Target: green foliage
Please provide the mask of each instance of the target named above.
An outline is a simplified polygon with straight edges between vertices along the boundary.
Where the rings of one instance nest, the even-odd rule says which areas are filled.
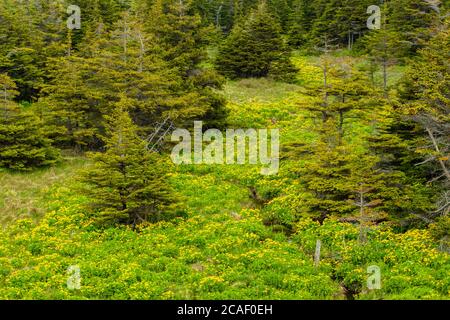
[[[308,79],[308,87],[302,92],[309,97],[294,95],[285,105],[293,104],[301,107],[303,111],[299,112],[294,108],[287,108],[291,115],[298,113],[288,121],[289,130],[284,135],[284,155],[285,167],[280,174],[285,180],[285,187],[272,186],[271,190],[275,192],[275,198],[271,199],[264,210],[266,224],[285,227],[290,229],[300,217],[307,215],[321,222],[327,217],[332,216],[364,225],[387,220],[402,228],[420,223],[420,216],[431,210],[434,198],[432,189],[424,185],[419,176],[412,177],[401,160],[407,152],[407,146],[394,133],[384,130],[395,123],[392,113],[392,108],[370,84],[368,78],[356,68],[355,62],[348,58],[334,58],[330,56],[323,56],[313,69],[310,63],[302,63],[302,69],[313,74],[301,76]],[[252,109],[257,108],[258,117],[253,118],[254,123],[265,123],[258,118],[266,112],[253,102]],[[273,123],[282,123],[283,115],[272,113],[270,117]],[[262,193],[264,188],[260,185],[257,190]],[[304,121],[311,117],[314,122]]]
[[[402,234],[396,234],[384,227],[372,228],[368,233],[367,243],[362,244],[358,243],[359,229],[349,224],[344,224],[328,219],[322,226],[309,220],[305,219],[297,223],[295,240],[304,251],[314,252],[316,240],[321,239],[323,244],[321,264],[331,265],[335,279],[340,282],[347,292],[348,298],[371,299],[448,299],[449,281],[449,259],[448,254],[440,252],[434,247],[432,239],[428,231],[418,230],[412,230]],[[369,290],[367,283],[368,274],[367,267],[377,265],[381,270],[381,290]]]
[[[92,199],[92,207],[99,212],[101,222],[124,223],[134,226],[148,221],[153,222],[172,217],[176,213],[178,200],[172,191],[170,186],[166,181],[167,164],[162,161],[161,156],[147,150],[145,141],[141,140],[137,134],[137,128],[132,122],[127,110],[132,103],[123,96],[121,101],[117,104],[116,109],[108,119],[107,136],[105,140],[105,153],[94,153],[89,156],[93,161],[93,165],[83,175],[82,180],[91,187],[85,191]]]
[[[438,2],[422,0],[418,1],[412,0],[399,0],[388,4],[386,9],[384,10],[390,12],[388,17],[389,23],[397,32],[397,34],[401,40],[409,44],[410,52],[414,53],[423,46],[424,42],[431,36],[433,27],[440,23],[440,19],[445,16],[445,11],[449,9],[442,0]]]
[[[144,14],[141,18],[146,20],[145,27],[154,36],[154,40],[160,47],[161,56],[180,78],[177,83],[178,89],[181,91],[175,105],[184,104],[187,111],[180,120],[187,118],[192,119],[202,119],[208,127],[222,127],[225,123],[227,112],[224,99],[218,92],[222,87],[224,81],[213,69],[207,69],[204,65],[207,60],[207,44],[213,29],[203,25],[201,18],[195,10],[192,0],[183,1],[167,0],[158,0],[146,7],[151,19]]]
[[[241,209],[234,215],[222,212],[223,206],[239,208],[243,199],[241,189],[221,179],[221,174],[194,175],[176,172],[172,178],[178,190],[189,197],[189,218],[138,226],[139,233],[132,231],[130,227],[119,227],[98,229],[93,218],[86,214],[85,207],[89,201],[89,197],[80,197],[73,185],[51,188],[48,197],[48,212],[38,226],[27,220],[22,220],[0,235],[0,294],[0,298],[59,299],[243,299],[247,298],[300,299],[330,299],[338,289],[327,273],[328,267],[314,269],[311,258],[298,250],[296,244],[288,243],[285,238],[270,233],[262,224],[257,210]],[[81,289],[72,291],[67,288],[67,268],[72,265],[79,265],[81,273]],[[12,241],[7,234],[14,235]]]
[[[448,2],[401,0],[383,3],[381,30],[366,29],[368,0],[226,0],[81,0],[70,2],[82,8],[82,30],[67,30],[67,1],[5,1],[0,1],[0,223],[5,229],[0,232],[0,298],[7,299],[449,299],[449,242],[449,65]],[[154,131],[162,119],[169,119],[178,127],[190,128],[193,120],[204,120],[206,128],[263,128],[280,130],[281,144],[280,174],[261,177],[259,165],[170,165],[166,152],[150,152],[143,138]],[[367,285],[369,265],[381,269],[381,289],[372,291]],[[72,291],[67,285],[69,267],[80,267],[81,287]],[[63,164],[26,173],[22,171],[55,163],[58,153],[51,144],[66,148]],[[317,240],[323,241],[320,263],[313,261]],[[98,151],[74,158],[66,156],[85,150]],[[301,56],[314,50],[322,56]],[[226,82],[215,70],[234,80]],[[292,57],[288,45],[298,49]]]
[[[253,299],[346,299],[342,288],[360,288],[352,297],[360,299],[448,299],[449,282],[448,255],[435,251],[427,231],[412,231],[405,234],[395,234],[387,230],[375,229],[369,232],[368,242],[363,246],[357,243],[358,229],[349,224],[344,224],[329,220],[322,226],[308,220],[298,222],[293,243],[288,243],[285,237],[271,233],[262,225],[258,210],[244,209],[235,217],[225,214],[195,214],[195,201],[191,202],[192,216],[185,220],[177,220],[139,227],[139,234],[126,227],[118,227],[99,230],[83,210],[87,199],[65,187],[51,189],[48,199],[49,212],[38,226],[27,220],[23,220],[11,226],[0,235],[0,297],[6,299]],[[368,265],[378,265],[381,269],[382,290],[368,290],[366,286]],[[186,193],[194,187],[201,188],[201,195],[209,188],[202,182],[205,177],[195,178],[183,174],[175,176]],[[80,290],[68,290],[67,285],[67,268],[73,265],[80,266],[81,286]],[[323,247],[319,268],[313,268],[314,247],[317,239],[322,239]],[[240,201],[231,196],[227,201]],[[220,204],[211,210],[219,210]],[[228,193],[225,187],[221,192]]]
[[[118,21],[111,26],[111,30],[103,30],[102,23],[98,23],[98,31],[87,33],[83,43],[83,51],[70,53],[63,57],[50,59],[49,75],[52,80],[44,87],[45,96],[40,99],[39,105],[54,128],[54,139],[61,147],[73,147],[84,150],[99,149],[102,145],[101,137],[105,129],[104,116],[110,114],[115,105],[120,99],[119,93],[124,92],[133,106],[130,110],[133,120],[146,133],[151,132],[156,122],[169,116],[174,123],[181,126],[193,119],[205,119],[210,124],[222,125],[226,114],[223,98],[213,89],[220,87],[222,82],[212,71],[194,69],[202,60],[197,56],[202,49],[195,50],[183,60],[176,62],[174,57],[180,58],[178,53],[167,56],[167,47],[173,44],[155,30],[148,28],[140,17],[126,11]],[[181,70],[181,66],[188,69]],[[181,47],[180,52],[186,49]]]
[[[60,1],[44,1],[37,3],[33,1],[28,1],[18,4],[13,0],[5,0],[0,5],[0,59],[0,73],[8,73],[17,84],[19,91],[18,100],[32,101],[38,99],[42,86],[46,81],[46,64],[48,58],[58,56],[64,53],[64,46],[67,36],[67,29],[64,23],[60,23],[66,18],[64,3]]]
[[[0,111],[1,115],[0,122],[0,167],[18,170],[28,170],[34,167],[46,166],[55,163],[58,158],[58,151],[51,146],[51,141],[47,136],[46,128],[41,119],[28,110],[23,110],[12,100],[17,93],[15,84],[6,74],[0,74],[0,92],[1,96]]]
[[[86,159],[72,156],[74,155],[64,154],[63,159],[51,167],[44,167],[30,171],[13,171],[4,169],[0,170],[0,224],[3,229],[17,220],[26,219],[32,219],[32,221],[37,223],[47,212],[48,193],[52,189],[70,184],[77,175],[77,173],[86,163]]]
[[[242,23],[235,26],[229,36],[221,47],[217,58],[216,65],[219,71],[225,75],[232,78],[264,77],[270,75],[277,79],[292,81],[296,70],[289,60],[289,53],[280,34],[280,27],[278,23],[268,10],[266,5],[263,1]]]
[[[38,107],[44,115],[48,123],[52,125],[52,137],[57,145],[61,147],[74,147],[78,148],[87,147],[93,148],[99,145],[99,131],[102,127],[103,121],[101,111],[106,112],[98,105],[100,98],[89,87],[90,82],[87,76],[89,73],[89,67],[82,59],[72,56],[71,57],[56,59],[52,60],[52,69],[49,73],[53,80],[44,87],[43,92],[47,95],[39,100]]]
[[[294,47],[299,47],[307,43],[312,22],[315,16],[315,12],[310,1],[306,0],[293,0],[292,10],[288,17],[288,22],[287,31],[289,44]]]
[[[450,67],[448,61],[450,57],[448,50],[449,40],[448,19],[429,42],[427,47],[419,51],[419,56],[408,69],[401,83],[400,92],[399,115],[409,121],[405,124],[410,126],[409,144],[414,153],[408,157],[417,159],[420,164],[425,166],[421,173],[424,178],[432,181],[440,196],[436,204],[436,210],[429,215],[432,219],[440,215],[448,215],[450,208],[450,203],[448,199],[448,192],[450,184],[449,154],[450,146],[450,129],[449,125],[450,119],[450,98],[449,94],[450,86]]]
[[[369,70],[371,75],[372,83],[375,83],[374,78],[374,73],[379,67],[382,69],[383,77],[383,88],[387,97],[388,93],[388,80],[389,76],[388,71],[388,67],[396,63],[397,58],[404,56],[406,51],[408,48],[408,44],[401,41],[400,34],[386,26],[379,30],[375,30],[365,37],[364,41],[366,41],[366,48],[371,64]]]
[[[448,252],[450,248],[450,217],[447,215],[438,218],[435,223],[434,223],[430,225],[430,233],[433,237],[436,240],[440,242],[440,247]]]

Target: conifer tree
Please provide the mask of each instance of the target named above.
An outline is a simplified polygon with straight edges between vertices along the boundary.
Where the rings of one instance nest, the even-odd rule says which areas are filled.
[[[377,170],[378,158],[361,149],[357,150],[355,145],[349,144],[348,139],[340,141],[340,133],[336,128],[336,118],[330,118],[318,125],[318,141],[313,144],[311,153],[305,160],[305,164],[300,171],[299,180],[304,186],[307,193],[303,196],[302,211],[321,223],[326,219],[332,217],[338,217],[350,221],[358,221],[364,229],[372,221],[382,218],[383,212],[377,212],[376,208],[383,202],[378,198],[383,189],[385,180],[383,174]]]
[[[357,62],[350,58],[343,58],[337,59],[326,53],[320,57],[318,66],[322,69],[323,76],[323,80],[322,84],[307,87],[306,94],[314,98],[313,102],[303,102],[299,104],[304,108],[320,115],[322,122],[326,122],[330,118],[336,119],[335,123],[338,131],[338,141],[342,141],[344,134],[344,125],[348,113],[371,108],[373,102],[370,96],[374,94],[375,90],[371,87],[367,78],[362,71],[359,70],[356,65]]]
[[[41,36],[34,27],[33,14],[36,14],[36,8],[30,4],[17,5],[14,1],[8,0],[0,3],[0,73],[7,73],[17,85],[19,92],[17,96],[18,100],[31,100],[31,97],[35,95],[42,81],[43,73],[38,67],[39,55],[34,44],[40,44],[41,40]]]
[[[428,179],[438,186],[438,191],[441,195],[434,212],[431,212],[431,219],[441,214],[448,214],[450,207],[449,195],[450,177],[450,164],[449,160],[450,146],[450,89],[449,44],[450,34],[447,20],[435,35],[419,53],[419,57],[412,64],[406,73],[400,89],[401,97],[401,115],[412,121],[412,139],[411,149],[423,159],[418,163],[428,171]]]
[[[288,27],[289,19],[291,8],[291,0],[266,0],[270,12],[276,17],[279,22],[282,32],[282,34],[286,32]]]
[[[352,194],[352,186],[350,181],[351,171],[351,158],[354,157],[349,146],[336,146],[337,137],[332,118],[328,120],[320,125],[320,135],[318,140],[313,147],[313,152],[300,173],[299,179],[305,187],[306,193],[303,202],[303,210],[314,219],[322,223],[327,218],[334,216],[345,216],[353,213],[355,207],[348,200]]]
[[[103,96],[99,96],[98,91],[91,89],[90,83],[92,83],[91,75],[90,71],[91,67],[85,59],[72,55],[59,58],[50,59],[49,76],[52,80],[43,88],[43,94],[46,95],[39,100],[38,105],[48,123],[52,125],[53,131],[53,138],[58,146],[65,148],[74,148],[80,150],[97,148],[101,145],[99,136],[102,126],[102,114],[108,112],[100,102]]]
[[[4,167],[16,170],[27,170],[31,168],[50,165],[56,162],[59,155],[56,149],[51,146],[51,140],[47,138],[44,124],[39,118],[30,111],[22,110],[13,100],[18,93],[16,86],[12,79],[5,74],[0,74],[0,110],[1,114],[0,121],[0,167]]]
[[[104,115],[110,114],[115,103],[119,101],[119,93],[123,92],[132,101],[133,109],[129,110],[135,122],[146,132],[151,131],[151,126],[156,122],[168,116],[179,123],[187,118],[204,114],[204,109],[194,102],[201,99],[197,92],[187,92],[183,87],[181,78],[162,58],[162,51],[153,35],[146,32],[140,18],[125,12],[111,31],[105,30],[102,22],[98,22],[97,27],[86,33],[85,43],[81,47],[87,50],[51,60],[51,82],[45,87],[44,93],[48,95],[40,100],[41,109],[48,110],[51,123],[63,134],[56,138],[63,146],[74,147],[81,149],[98,149],[103,144],[99,136],[104,133]]]
[[[377,92],[369,84],[369,80],[363,72],[356,67],[356,61],[354,61],[350,58],[342,58],[338,61],[339,65],[339,68],[334,76],[335,77],[334,81],[330,83],[329,94],[333,99],[328,106],[329,111],[336,114],[337,120],[338,136],[339,144],[344,137],[344,125],[348,113],[358,111],[368,112],[378,101],[372,97]]]
[[[105,140],[105,153],[92,153],[88,156],[93,160],[93,165],[82,174],[82,179],[88,187],[84,190],[92,200],[92,208],[99,212],[98,221],[105,223],[117,223],[130,225],[134,227],[139,224],[146,222],[154,222],[172,217],[180,212],[178,198],[167,181],[167,171],[168,165],[159,154],[150,152],[146,148],[146,142],[138,136],[138,129],[133,123],[127,110],[131,109],[133,101],[127,98],[124,93],[115,106],[114,112],[106,118],[108,122]]]
[[[180,79],[178,86],[179,90],[178,105],[183,104],[191,109],[189,118],[185,116],[180,119],[203,119],[206,127],[220,127],[224,125],[227,114],[224,98],[218,93],[218,89],[222,89],[223,79],[213,70],[208,69],[203,66],[207,60],[207,48],[209,35],[214,29],[205,27],[196,11],[192,0],[155,0],[148,8],[147,13],[151,18],[146,17],[146,30],[153,35],[153,39],[161,49],[161,57]]]
[[[305,187],[306,192],[303,196],[301,212],[305,213],[320,222],[327,218],[334,217],[345,221],[358,222],[361,227],[361,239],[364,243],[366,229],[372,224],[388,220],[402,226],[408,221],[424,213],[430,204],[428,191],[419,185],[413,184],[403,171],[390,167],[385,168],[386,162],[382,158],[383,154],[378,154],[368,145],[360,145],[349,142],[348,138],[339,142],[337,130],[332,118],[320,126],[318,142],[313,145],[313,151],[306,159],[305,164],[300,171],[299,180]]]
[[[382,81],[382,88],[383,88],[385,97],[387,97],[389,88],[388,89],[389,72],[388,67],[394,65],[400,57],[404,56],[408,48],[408,44],[401,41],[401,38],[399,34],[388,26],[384,26],[379,30],[373,30],[365,37],[366,49],[369,56],[369,59],[372,65],[381,67],[383,80]]]
[[[246,19],[239,24],[235,26],[221,48],[216,63],[217,69],[223,74],[231,78],[264,77],[271,75],[276,78],[283,80],[293,80],[295,76],[295,69],[289,59],[289,53],[280,34],[281,30],[279,25],[275,18],[269,12],[265,2],[261,2],[257,9],[253,10]]]
[[[139,16],[126,11],[113,27],[110,33],[99,37],[94,34],[95,39],[91,42],[90,47],[98,47],[97,51],[87,58],[90,68],[94,74],[88,83],[91,91],[96,92],[96,96],[103,97],[100,101],[100,105],[104,104],[104,113],[108,114],[112,109],[111,104],[119,100],[119,92],[125,93],[128,99],[132,99],[134,108],[130,112],[137,124],[142,127],[147,128],[160,119],[170,115],[172,119],[185,118],[188,112],[183,109],[188,107],[193,116],[202,112],[196,110],[197,106],[184,102],[184,98],[190,102],[191,96],[183,95],[179,90],[182,80],[163,58],[163,51],[153,34],[146,32],[144,23]],[[109,101],[105,106],[104,101]]]
[[[293,7],[289,16],[288,19],[287,33],[289,37],[289,44],[294,47],[299,47],[305,44],[309,39],[309,33],[311,29],[311,25],[314,18],[314,11],[309,0],[295,0],[293,3]]]
[[[324,38],[331,40],[335,43],[339,43],[340,37],[339,33],[340,27],[337,22],[334,18],[337,10],[339,10],[340,5],[338,4],[339,0],[332,0],[330,1],[318,1],[313,5],[316,12],[316,18],[313,23],[313,26],[311,30],[310,41],[313,45],[317,45]]]
[[[170,63],[170,65],[178,69],[183,77],[186,77],[198,67],[199,63],[205,59],[206,55],[205,47],[208,33],[212,30],[203,26],[200,17],[193,9],[192,0],[183,0],[179,1],[171,0],[156,0],[153,5],[149,8],[151,18],[147,22],[147,26],[150,32],[154,34],[160,41],[163,51],[164,59]]]
[[[341,47],[347,46],[351,50],[353,44],[358,38],[362,36],[367,29],[366,24],[368,16],[366,12],[368,6],[377,4],[370,0],[332,0],[320,1],[316,0],[309,5],[314,9],[310,37],[310,44],[316,44],[318,39],[326,36],[330,39],[334,39],[336,43]]]
[[[379,104],[378,109],[385,109],[380,113],[384,116],[377,121],[374,128],[374,132],[365,138],[367,142],[367,149],[370,154],[377,157],[377,161],[375,167],[385,177],[383,187],[378,191],[383,202],[378,207],[379,210],[383,210],[387,215],[389,220],[402,229],[423,224],[424,218],[433,207],[433,201],[435,201],[435,191],[426,184],[426,181],[417,166],[417,158],[410,157],[411,142],[405,139],[404,134],[400,134],[399,127],[403,126],[397,115],[387,109],[393,109],[385,102],[386,105]],[[409,132],[409,128],[402,129]]]
[[[408,43],[408,48],[411,53],[415,54],[418,49],[422,48],[424,44],[430,37],[432,28],[438,22],[440,15],[444,16],[445,7],[441,3],[441,1],[429,0],[399,0],[395,1],[387,2],[389,23],[397,33],[401,40]]]

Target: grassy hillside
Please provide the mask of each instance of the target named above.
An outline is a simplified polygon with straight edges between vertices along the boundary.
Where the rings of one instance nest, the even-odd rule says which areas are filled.
[[[399,235],[380,226],[369,233],[369,242],[364,245],[358,243],[358,227],[329,220],[322,226],[310,220],[301,220],[292,233],[283,233],[264,225],[267,209],[261,210],[258,200],[250,197],[249,188],[258,184],[258,190],[294,196],[286,191],[293,186],[286,184],[291,164],[283,159],[281,175],[257,180],[258,168],[247,166],[178,166],[170,181],[184,197],[188,217],[150,225],[144,225],[136,232],[127,227],[97,228],[86,205],[87,199],[78,193],[77,170],[88,164],[83,157],[67,158],[58,167],[22,174],[0,172],[0,220],[5,229],[0,232],[0,299],[296,299],[367,299],[378,298],[447,299],[450,294],[450,267],[448,255],[437,250],[427,230],[415,230]],[[227,83],[224,93],[229,100],[231,127],[276,127],[282,130],[283,144],[301,141],[305,144],[315,140],[310,128],[313,120],[299,105],[307,99],[302,93],[303,86],[277,83],[264,79],[252,79]],[[370,264],[380,266],[382,273],[382,290],[369,291],[366,286],[367,268]],[[81,285],[80,290],[68,290],[68,266],[80,267]],[[304,67],[302,83],[315,80],[314,64],[306,59],[296,61]],[[316,239],[321,239],[323,244],[321,264],[315,268],[313,261]],[[367,129],[363,123],[356,124],[349,122],[348,126],[356,135]],[[277,202],[272,202],[267,208],[276,208]]]
[[[23,218],[30,218],[37,222],[46,212],[46,197],[53,186],[70,183],[79,168],[83,167],[86,161],[84,158],[72,157],[65,157],[63,161],[56,166],[49,169],[42,169],[29,172],[13,172],[4,170],[0,172],[0,225],[4,227],[16,220]]]

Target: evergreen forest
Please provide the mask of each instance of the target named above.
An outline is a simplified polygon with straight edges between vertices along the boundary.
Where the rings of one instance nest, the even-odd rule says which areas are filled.
[[[450,0],[0,0],[0,300],[450,300]]]

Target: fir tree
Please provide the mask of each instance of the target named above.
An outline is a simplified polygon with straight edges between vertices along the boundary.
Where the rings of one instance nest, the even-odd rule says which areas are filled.
[[[105,30],[101,22],[97,23],[97,28],[87,33],[84,46],[87,50],[51,60],[51,82],[45,87],[44,92],[47,96],[40,101],[41,109],[48,110],[50,120],[62,135],[56,140],[64,146],[75,147],[79,149],[98,149],[103,144],[99,136],[104,133],[104,115],[110,114],[114,108],[114,104],[120,100],[119,93],[123,92],[132,101],[133,109],[129,110],[135,122],[147,132],[151,130],[151,126],[160,119],[169,116],[179,123],[187,118],[202,115],[205,111],[193,102],[198,99],[200,95],[181,89],[182,80],[161,56],[161,50],[158,46],[153,35],[146,32],[140,18],[125,12],[122,17],[113,27],[112,31]]]
[[[47,95],[39,100],[38,106],[43,113],[48,123],[52,125],[53,129],[53,138],[58,146],[66,148],[87,149],[98,148],[100,144],[99,134],[102,127],[102,115],[106,110],[102,110],[99,102],[102,97],[88,86],[91,80],[89,71],[90,67],[84,59],[73,55],[60,58],[50,59],[51,66],[49,75],[53,80],[43,88],[43,93]]]
[[[329,94],[333,99],[328,106],[328,110],[336,115],[337,119],[338,135],[338,141],[341,142],[344,137],[344,126],[347,119],[347,115],[351,112],[361,111],[366,112],[373,108],[378,101],[372,97],[376,94],[376,90],[369,85],[368,79],[364,73],[356,67],[356,63],[358,63],[350,58],[342,58],[338,61],[339,65],[339,68],[334,76],[335,77],[334,81],[330,83]]]
[[[384,26],[379,30],[373,30],[365,37],[366,49],[369,56],[369,60],[373,67],[374,66],[381,67],[383,80],[382,81],[382,87],[386,98],[388,95],[389,67],[395,64],[400,57],[404,56],[408,48],[408,44],[401,41],[401,38],[398,33],[393,30],[388,26]],[[377,68],[371,67],[372,72]]]
[[[186,109],[190,109],[188,118],[186,113],[180,120],[193,119],[200,119],[204,120],[206,127],[220,127],[224,125],[227,114],[224,98],[217,92],[222,88],[223,80],[215,71],[205,68],[204,65],[207,61],[207,48],[209,35],[214,29],[205,27],[196,11],[192,0],[177,1],[173,0],[156,0],[149,6],[147,11],[151,18],[146,20],[146,30],[153,35],[153,39],[161,49],[161,57],[180,79],[178,84],[179,94],[177,105],[184,105]]]
[[[344,127],[346,118],[348,113],[358,111],[370,109],[373,105],[373,101],[369,97],[375,93],[375,90],[369,85],[369,81],[362,71],[359,70],[356,65],[357,62],[350,58],[343,58],[337,59],[326,53],[320,57],[318,66],[322,69],[323,79],[322,84],[307,87],[306,94],[313,97],[313,101],[303,102],[299,104],[304,108],[320,115],[322,122],[326,122],[329,118],[334,118],[338,131],[338,141],[342,141],[344,134]]]
[[[55,163],[59,155],[56,149],[51,146],[51,140],[47,138],[46,128],[42,121],[34,114],[30,111],[22,110],[13,100],[18,93],[15,83],[6,74],[0,74],[0,110],[1,114],[0,123],[0,167],[4,167],[16,170],[27,170],[35,167],[46,166]]]
[[[289,37],[289,44],[294,47],[299,47],[305,44],[309,39],[309,33],[311,29],[311,25],[314,18],[314,12],[311,5],[310,1],[306,0],[294,0],[293,7],[288,19],[287,33]]]
[[[444,8],[439,1],[431,0],[398,0],[389,2],[386,9],[388,16],[389,22],[400,37],[400,39],[408,44],[408,48],[411,53],[415,54],[418,49],[422,48],[426,41],[430,38],[432,29],[438,21],[441,14],[444,14]]]
[[[422,159],[418,164],[425,167],[429,174],[428,179],[438,186],[438,191],[441,195],[434,212],[430,212],[430,217],[434,219],[437,215],[448,214],[450,207],[448,192],[450,184],[450,164],[449,160],[450,144],[450,98],[449,94],[450,90],[449,45],[449,38],[448,21],[446,21],[432,39],[428,42],[427,46],[419,51],[419,56],[407,71],[400,87],[401,99],[401,116],[411,121],[412,127],[411,147]]]
[[[122,93],[120,101],[116,104],[114,112],[107,118],[108,122],[105,140],[105,153],[93,153],[89,155],[93,162],[92,166],[83,173],[82,179],[88,187],[85,191],[92,200],[92,206],[99,214],[98,218],[101,223],[120,223],[134,226],[146,222],[153,222],[170,218],[179,213],[178,198],[167,181],[167,164],[159,154],[149,152],[146,148],[146,142],[138,136],[138,129],[133,123],[127,110],[131,108],[133,102]]]
[[[7,73],[16,83],[20,93],[17,97],[18,101],[32,101],[38,98],[42,86],[46,80],[46,63],[48,58],[61,55],[64,49],[67,28],[63,22],[65,14],[63,3],[52,1],[25,1],[18,6],[17,1],[6,0],[0,6],[0,72]]]
[[[345,216],[353,213],[355,207],[347,201],[351,196],[353,187],[350,181],[351,171],[351,158],[354,157],[349,146],[336,146],[336,132],[331,118],[320,126],[321,130],[318,142],[313,146],[314,150],[312,154],[301,171],[299,179],[305,187],[306,193],[303,202],[305,213],[321,223],[326,219],[332,216]]]
[[[170,0],[156,0],[149,10],[149,13],[152,19],[147,22],[148,30],[155,35],[163,49],[163,53],[164,59],[170,63],[170,65],[178,69],[183,77],[188,77],[206,57],[205,47],[207,43],[207,36],[211,29],[203,26],[200,17],[193,9],[192,0],[184,0],[180,1]]]
[[[231,78],[264,77],[271,75],[278,79],[291,80],[295,77],[295,69],[292,65],[289,59],[289,54],[280,33],[280,27],[277,21],[269,12],[266,3],[262,2],[257,9],[253,10],[245,21],[235,26],[221,48],[216,63],[218,70],[225,75]]]
[[[299,178],[306,191],[303,197],[301,212],[310,216],[320,222],[331,217],[338,217],[343,221],[360,223],[361,229],[360,239],[364,242],[367,228],[374,224],[389,220],[400,226],[405,226],[405,223],[422,214],[429,206],[429,194],[426,189],[418,184],[414,184],[403,172],[392,167],[386,168],[386,164],[378,153],[367,145],[360,145],[349,142],[348,138],[337,144],[339,134],[332,118],[320,126],[318,142],[313,145],[313,152],[308,156],[304,166],[300,171]]]

